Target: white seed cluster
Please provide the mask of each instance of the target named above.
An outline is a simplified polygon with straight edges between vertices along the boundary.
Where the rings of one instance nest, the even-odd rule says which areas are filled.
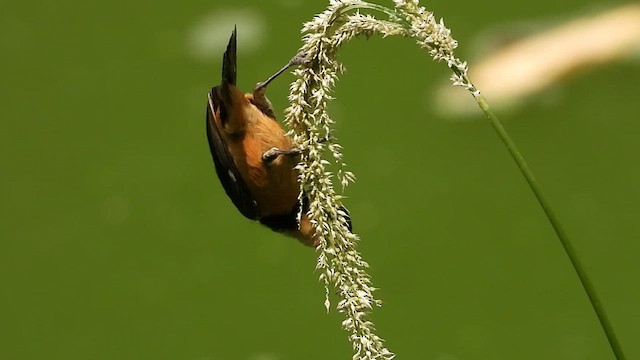
[[[416,40],[417,44],[428,51],[429,55],[436,61],[445,61],[447,65],[453,72],[451,79],[454,86],[461,86],[470,91],[476,97],[480,95],[479,92],[470,81],[468,77],[468,66],[466,62],[463,62],[454,55],[454,51],[458,45],[457,41],[451,36],[451,30],[446,27],[442,18],[438,22],[433,13],[420,6],[418,0],[394,0],[396,10],[400,17],[409,23],[408,36]]]
[[[347,170],[342,158],[341,148],[332,133],[334,123],[327,111],[328,102],[332,100],[331,93],[339,74],[344,69],[336,59],[337,50],[345,43],[356,36],[370,36],[377,33],[385,36],[397,35],[414,38],[436,61],[444,60],[454,72],[454,84],[468,87],[467,66],[452,55],[457,44],[442,21],[436,23],[433,14],[420,7],[417,0],[409,1],[395,0],[395,10],[357,0],[330,0],[330,6],[303,26],[303,45],[298,53],[310,61],[293,72],[297,79],[291,84],[289,98],[290,106],[286,111],[286,120],[295,144],[304,150],[301,162],[298,166],[301,186],[301,202],[305,196],[309,201],[309,215],[320,240],[317,268],[320,272],[320,279],[326,290],[325,307],[330,308],[329,291],[334,288],[340,298],[336,308],[347,317],[341,324],[350,334],[349,338],[354,348],[354,360],[392,359],[395,355],[385,348],[382,339],[375,334],[374,324],[370,321],[368,312],[375,306],[380,306],[382,302],[373,297],[374,288],[366,271],[367,265],[356,248],[359,238],[347,229],[347,215],[342,209],[342,197],[333,186],[335,180],[344,188],[355,179],[353,174]],[[388,20],[380,20],[368,14],[360,14],[359,9],[378,10],[388,15]],[[333,162],[338,168],[336,175],[327,168]],[[322,157],[327,153],[331,154],[330,161]]]

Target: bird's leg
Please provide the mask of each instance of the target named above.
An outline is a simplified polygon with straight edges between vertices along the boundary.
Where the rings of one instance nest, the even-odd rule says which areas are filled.
[[[269,164],[274,161],[277,157],[281,155],[290,156],[296,156],[300,155],[303,151],[299,148],[292,148],[289,150],[282,150],[274,147],[265,152],[262,156],[262,160],[265,164]],[[327,137],[320,138],[318,142],[322,143],[327,141],[330,139]]]
[[[290,156],[297,156],[301,154],[302,150],[298,148],[293,148],[289,150],[282,150],[274,147],[270,149],[262,155],[262,161],[267,165],[274,161],[277,157],[281,155]]]
[[[293,66],[305,65],[310,63],[310,60],[304,53],[300,52],[293,57],[288,63],[274,74],[267,79],[266,81],[257,83],[253,91],[254,97],[258,94],[264,96],[266,89],[270,82],[276,78],[289,68]]]
[[[305,65],[310,63],[310,59],[303,53],[299,52],[283,67],[263,82],[260,82],[255,85],[253,92],[253,104],[257,107],[264,113],[268,115],[273,115],[273,110],[272,106],[266,95],[266,87],[276,78],[288,69],[293,66]]]

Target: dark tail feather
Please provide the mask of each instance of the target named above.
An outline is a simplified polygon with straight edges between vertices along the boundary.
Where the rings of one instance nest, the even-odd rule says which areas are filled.
[[[351,233],[353,231],[352,222],[349,211],[343,206],[342,205],[341,210],[345,212],[345,219],[347,226],[347,227]]]
[[[237,60],[236,56],[237,42],[237,30],[235,26],[223,57],[222,78],[222,84],[236,85],[237,71]]]
[[[230,113],[234,103],[232,87],[236,85],[237,71],[237,59],[236,55],[237,41],[237,29],[234,27],[225,52],[223,56],[222,73],[222,80],[221,85],[212,88],[211,93],[212,91],[214,101],[217,99],[220,111],[220,121],[223,127],[228,120]]]

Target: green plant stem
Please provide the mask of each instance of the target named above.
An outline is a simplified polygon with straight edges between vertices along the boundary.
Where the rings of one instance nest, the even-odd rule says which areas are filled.
[[[618,360],[624,360],[625,358],[620,344],[605,310],[600,301],[597,293],[566,234],[550,205],[534,175],[500,121],[490,109],[486,99],[481,95],[477,94],[475,97],[480,107],[487,117],[512,156],[536,197],[548,219],[556,233],[573,267],[577,274],[604,331],[608,339],[610,345],[615,355]]]

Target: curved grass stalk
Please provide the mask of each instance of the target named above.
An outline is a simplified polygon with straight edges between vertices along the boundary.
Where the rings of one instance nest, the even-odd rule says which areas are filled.
[[[289,99],[291,104],[286,113],[286,119],[295,143],[305,151],[298,168],[300,173],[301,193],[300,198],[309,198],[309,214],[319,239],[317,268],[320,272],[320,280],[325,286],[327,312],[330,307],[329,297],[330,289],[334,289],[340,298],[336,307],[346,318],[342,323],[343,328],[351,333],[349,337],[354,349],[354,360],[392,359],[395,355],[385,347],[383,341],[375,332],[375,327],[369,318],[369,312],[375,306],[381,306],[381,301],[372,296],[375,289],[366,270],[368,265],[357,250],[358,236],[348,231],[347,214],[343,211],[342,197],[334,188],[335,179],[344,188],[355,179],[342,160],[341,147],[331,132],[334,123],[326,109],[331,99],[331,92],[343,67],[336,59],[337,50],[345,43],[357,36],[379,34],[383,36],[400,36],[413,38],[420,47],[424,48],[435,61],[444,61],[453,72],[452,79],[454,85],[464,87],[472,94],[508,149],[549,219],[583,285],[618,360],[625,359],[620,345],[594,289],[533,174],[500,122],[490,109],[485,99],[471,82],[467,74],[467,64],[453,55],[457,44],[442,20],[437,21],[432,13],[420,6],[418,0],[394,0],[394,9],[358,0],[331,0],[327,9],[303,26],[304,43],[299,52],[311,63],[294,71],[297,79],[291,85]],[[336,176],[326,168],[332,163],[322,157],[327,150],[331,153],[332,159],[339,169]],[[361,14],[359,10],[373,10],[387,15],[388,19],[380,20],[368,14]]]

